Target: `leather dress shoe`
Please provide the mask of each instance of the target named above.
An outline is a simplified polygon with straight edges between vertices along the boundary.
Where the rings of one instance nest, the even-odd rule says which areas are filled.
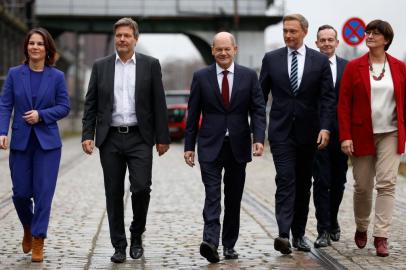
[[[336,241],[335,242],[340,240],[340,235],[341,231],[339,225],[338,227],[330,230],[330,238],[332,241]]]
[[[361,232],[357,230],[354,237],[354,240],[357,246],[357,247],[361,249],[365,247],[367,243],[367,231],[363,232]]]
[[[320,234],[319,234],[315,242],[314,241],[314,246],[315,248],[326,247],[331,245],[330,236],[330,234],[326,231]]]
[[[238,259],[238,254],[235,250],[234,248],[224,248],[223,253],[224,256],[226,260]]]
[[[111,258],[111,262],[118,263],[122,263],[126,261],[126,254],[125,249],[121,249],[117,248],[116,247],[115,252]]]
[[[291,245],[289,240],[288,238],[278,237],[274,240],[274,249],[286,255],[292,253]]]
[[[294,236],[293,241],[293,247],[297,248],[300,251],[309,252],[311,249],[309,245],[307,243],[304,237],[305,236],[301,236],[296,238]]]
[[[144,250],[142,244],[142,237],[141,235],[139,236],[132,236],[131,239],[131,243],[129,253],[131,258],[136,259],[138,259],[142,257]]]
[[[220,261],[219,256],[217,251],[217,247],[214,246],[214,245],[207,242],[203,241],[200,246],[200,254],[205,258],[211,263],[216,263]]]

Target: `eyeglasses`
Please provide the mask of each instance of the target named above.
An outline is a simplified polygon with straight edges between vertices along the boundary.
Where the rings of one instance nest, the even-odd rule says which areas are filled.
[[[365,31],[365,36],[367,37],[371,35],[374,36],[378,36],[383,34],[377,31]]]

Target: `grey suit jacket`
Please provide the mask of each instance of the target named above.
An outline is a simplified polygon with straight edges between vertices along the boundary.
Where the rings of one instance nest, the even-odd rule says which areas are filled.
[[[169,136],[167,110],[162,82],[161,68],[159,60],[136,52],[136,85],[135,94],[136,114],[141,135],[147,144],[152,146],[156,143],[161,144],[169,144],[170,140]],[[84,108],[82,136],[82,141],[87,140],[94,140],[96,133],[96,146],[100,147],[106,138],[111,124],[114,99],[114,82],[115,62],[116,54],[114,54],[98,60],[97,59],[93,66],[85,101]]]

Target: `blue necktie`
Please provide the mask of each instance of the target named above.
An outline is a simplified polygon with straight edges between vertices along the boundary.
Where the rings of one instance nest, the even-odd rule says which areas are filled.
[[[298,52],[296,51],[292,51],[292,60],[291,65],[290,82],[292,91],[295,96],[298,94],[299,85],[298,82],[298,63],[297,56]]]

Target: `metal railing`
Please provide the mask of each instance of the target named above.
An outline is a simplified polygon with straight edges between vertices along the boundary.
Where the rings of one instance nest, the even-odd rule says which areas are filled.
[[[45,0],[36,0],[36,13],[39,15],[96,15],[107,15],[116,16],[114,15],[151,16],[157,15],[176,16],[182,15],[184,16],[200,14],[205,15],[233,14],[235,2],[237,4],[240,15],[263,15],[269,5],[269,1],[265,0],[164,0],[106,0],[102,1],[86,0],[69,0],[65,1]]]

